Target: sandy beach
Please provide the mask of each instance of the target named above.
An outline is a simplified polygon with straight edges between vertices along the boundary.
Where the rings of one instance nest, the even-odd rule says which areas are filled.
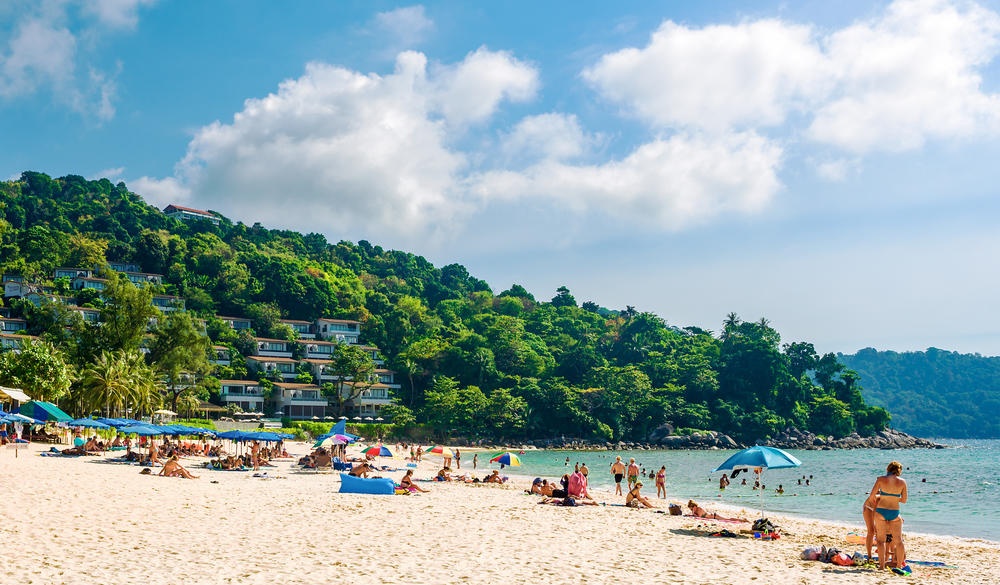
[[[421,483],[430,493],[405,496],[375,496],[339,493],[339,474],[298,471],[288,460],[266,469],[268,478],[253,477],[253,472],[221,472],[202,468],[205,458],[186,458],[181,462],[201,479],[191,480],[142,475],[138,466],[108,463],[104,457],[42,457],[49,446],[36,444],[18,453],[4,447],[0,453],[0,537],[5,581],[18,584],[169,583],[313,584],[318,583],[797,583],[894,583],[903,578],[931,584],[997,583],[995,560],[1000,544],[989,541],[907,534],[908,559],[945,562],[958,568],[915,568],[908,579],[883,571],[799,560],[805,546],[835,546],[850,553],[863,547],[846,543],[847,532],[864,526],[768,516],[783,529],[780,541],[707,536],[723,528],[736,532],[750,527],[622,507],[622,498],[601,491],[594,496],[608,505],[568,508],[538,504],[540,497],[524,494],[530,480],[515,476],[505,485]],[[423,461],[415,477],[431,478],[439,459]],[[302,455],[309,450],[305,444],[291,444],[288,451]],[[720,511],[754,518],[754,510]],[[655,496],[655,487],[645,486],[646,496]],[[381,474],[399,480],[403,472]],[[701,504],[714,511],[713,501]]]

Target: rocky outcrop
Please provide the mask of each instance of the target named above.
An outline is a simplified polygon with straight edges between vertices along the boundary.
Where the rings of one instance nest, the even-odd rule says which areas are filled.
[[[823,449],[899,449],[926,448],[945,448],[945,446],[898,431],[890,429],[883,430],[870,437],[862,437],[856,433],[842,438],[823,437],[810,433],[806,433],[790,427],[777,436],[765,441],[760,441],[759,444],[786,449],[808,449],[812,450]]]
[[[454,440],[450,443],[454,446],[471,446],[489,449],[557,449],[587,451],[627,451],[661,449],[684,450],[737,449],[749,446],[736,441],[730,436],[714,431],[706,431],[683,435],[671,434],[674,429],[664,426],[653,432],[649,442],[606,442],[564,437],[529,441],[522,444],[506,444],[506,447],[496,446],[491,442]],[[758,441],[757,444],[789,449],[823,450],[840,449],[887,449],[946,448],[944,446],[897,431],[889,429],[881,431],[870,437],[862,437],[856,433],[836,439],[788,428],[777,436],[767,440]]]

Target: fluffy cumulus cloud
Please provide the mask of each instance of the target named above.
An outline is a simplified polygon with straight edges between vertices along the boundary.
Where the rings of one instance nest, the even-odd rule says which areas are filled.
[[[584,220],[610,215],[655,229],[680,229],[728,214],[754,213],[766,208],[781,188],[784,161],[793,158],[811,163],[820,178],[843,181],[862,168],[864,154],[917,148],[927,140],[960,138],[1000,131],[998,97],[983,90],[980,72],[995,58],[1000,42],[1000,16],[973,3],[957,5],[940,0],[898,0],[876,16],[833,31],[772,19],[696,28],[665,21],[644,46],[621,49],[599,58],[580,74],[605,102],[648,128],[648,134],[632,143],[608,148],[613,138],[585,128],[576,114],[557,112],[529,115],[501,127],[490,126],[506,104],[533,100],[541,89],[537,67],[503,51],[479,48],[457,63],[429,63],[421,52],[401,52],[390,75],[368,74],[324,63],[311,63],[301,77],[284,81],[273,95],[247,101],[231,122],[216,122],[197,131],[172,181],[143,180],[152,190],[247,221],[267,218],[272,224],[400,244],[461,230],[465,219],[478,210],[531,204],[573,213]],[[420,7],[379,15],[384,26],[422,20]]]
[[[408,236],[451,230],[453,218],[463,215],[466,206],[457,185],[468,157],[451,146],[451,132],[461,133],[461,124],[482,120],[493,112],[503,99],[523,99],[534,86],[534,71],[509,55],[480,49],[455,66],[429,69],[424,55],[412,52],[400,53],[393,73],[383,76],[361,73],[322,63],[311,63],[301,77],[283,82],[276,93],[249,101],[230,123],[215,123],[198,130],[177,173],[198,203],[250,222],[265,216],[272,223],[396,242]]]
[[[499,200],[525,197],[558,198],[563,206],[581,213],[591,210],[637,222],[649,227],[675,229],[686,227],[722,213],[743,213],[757,211],[769,201],[780,185],[776,173],[782,154],[779,147],[753,133],[734,133],[723,136],[712,136],[681,134],[643,144],[622,160],[593,165],[572,165],[550,158],[519,172],[491,171],[472,178],[472,190],[484,199]]]
[[[607,98],[626,107],[631,112],[645,120],[660,125],[726,130],[734,126],[754,126],[779,124],[785,119],[788,109],[817,91],[822,82],[822,55],[814,43],[809,27],[790,25],[773,19],[735,25],[713,26],[700,29],[692,29],[668,21],[661,25],[644,48],[630,48],[606,55],[583,73],[583,77]]]
[[[94,41],[112,29],[132,29],[137,25],[139,7],[152,4],[156,0],[94,0],[82,2],[41,2],[29,4],[29,10],[16,12],[17,16],[8,25],[6,46],[0,47],[0,98],[12,99],[23,98],[45,91],[50,93],[54,101],[95,120],[105,121],[114,117],[117,86],[114,78],[117,73],[100,71],[91,63]],[[79,14],[71,10],[78,6]]]
[[[816,142],[856,154],[877,151],[898,151],[917,148],[929,139],[946,139],[1000,131],[1000,97],[983,91],[980,71],[996,57],[1000,43],[1000,15],[972,3],[958,5],[942,0],[898,0],[877,17],[823,34],[811,27],[771,19],[693,29],[667,21],[651,37],[646,47],[625,49],[606,55],[582,75],[605,98],[645,121],[667,128],[694,128],[716,132],[744,129],[765,130],[787,123],[791,115],[803,127],[791,128]]]
[[[893,3],[881,18],[855,24],[825,38],[826,52],[834,85],[826,100],[818,106],[807,132],[811,138],[852,152],[899,151],[920,147],[926,140],[970,137],[981,133],[996,134],[1000,129],[1000,96],[983,92],[980,70],[996,57],[1000,43],[1000,16],[975,4],[956,6],[940,0],[916,0]]]

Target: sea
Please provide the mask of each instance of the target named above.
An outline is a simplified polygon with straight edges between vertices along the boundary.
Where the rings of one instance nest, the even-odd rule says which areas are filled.
[[[863,528],[862,506],[878,475],[884,474],[888,463],[896,459],[904,466],[902,477],[908,481],[909,501],[902,506],[905,532],[1000,541],[1000,440],[969,440],[935,439],[947,449],[867,450],[787,450],[803,463],[797,468],[764,470],[762,480],[765,490],[753,490],[753,472],[742,472],[725,491],[719,489],[720,472],[713,473],[735,450],[680,451],[676,450],[601,451],[529,450],[519,455],[523,466],[504,469],[507,474],[555,479],[571,471],[576,463],[585,463],[589,470],[589,486],[603,497],[615,486],[609,468],[618,455],[627,463],[633,456],[644,470],[647,478],[662,466],[666,466],[668,499],[683,502],[692,499],[711,510],[713,502],[746,509],[748,514],[767,513],[827,520]],[[646,478],[642,493],[653,498],[656,494],[655,481]],[[462,471],[467,471],[471,457],[465,457]],[[780,484],[784,494],[775,493]]]

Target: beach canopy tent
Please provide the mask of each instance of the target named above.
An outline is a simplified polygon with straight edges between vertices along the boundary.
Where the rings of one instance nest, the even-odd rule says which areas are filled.
[[[47,402],[37,401],[31,401],[21,405],[20,409],[20,413],[35,419],[46,421],[61,422],[65,423],[74,419],[54,404]]]
[[[23,391],[18,389],[0,386],[0,400],[7,398],[21,403],[25,403],[31,400]]]

